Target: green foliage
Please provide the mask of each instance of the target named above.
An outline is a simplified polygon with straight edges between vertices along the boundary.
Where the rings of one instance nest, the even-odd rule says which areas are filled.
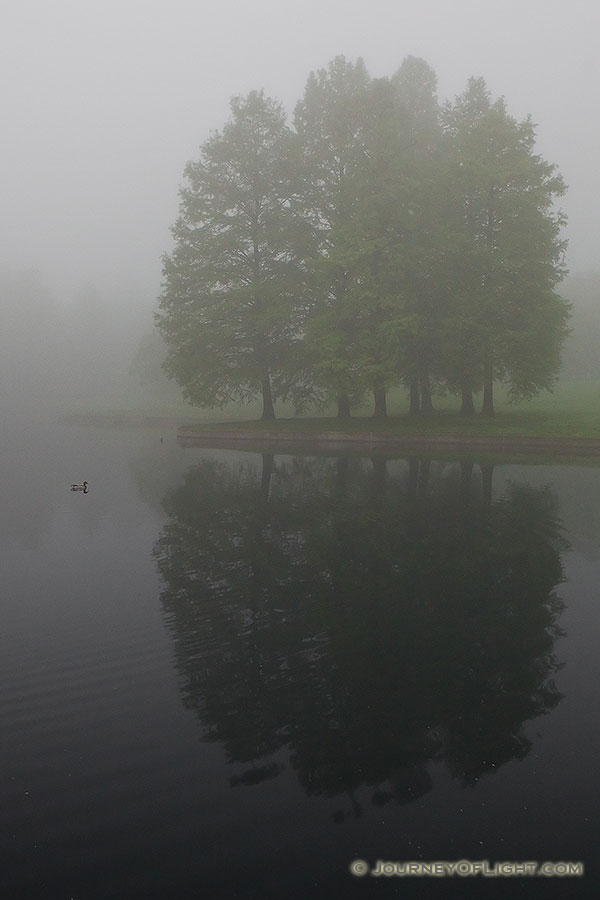
[[[563,216],[554,206],[566,188],[556,168],[535,153],[535,130],[530,119],[519,122],[509,115],[503,99],[493,100],[483,79],[471,79],[462,95],[439,108],[435,74],[425,61],[409,56],[391,78],[371,79],[361,59],[353,63],[340,56],[310,76],[290,130],[281,107],[258,91],[231,101],[231,120],[203,144],[200,159],[186,166],[179,218],[174,228],[175,250],[164,258],[165,281],[157,321],[169,350],[165,366],[191,402],[210,407],[249,402],[262,391],[264,417],[273,416],[272,397],[292,400],[300,411],[313,402],[359,405],[370,391],[378,397],[393,385],[411,385],[411,405],[429,405],[431,391],[462,391],[464,409],[472,408],[472,392],[484,387],[484,408],[493,411],[492,385],[504,383],[509,398],[517,401],[553,387],[558,374],[570,307],[556,291],[564,273]]]
[[[308,229],[296,209],[300,181],[295,139],[286,125],[283,108],[257,91],[244,98],[234,98],[231,103],[232,118],[221,133],[215,133],[203,144],[200,161],[187,164],[178,220],[174,228],[175,250],[163,260],[165,280],[157,322],[168,345],[167,372],[181,384],[186,399],[203,406],[222,406],[231,400],[248,401],[260,390],[285,397],[294,374],[288,370],[302,322],[305,259],[310,253]]]
[[[452,175],[456,189],[453,228],[455,244],[448,258],[463,285],[451,297],[445,323],[446,368],[450,383],[459,384],[467,371],[473,387],[487,379],[505,381],[513,398],[532,397],[538,390],[551,388],[559,373],[561,348],[566,332],[568,306],[554,290],[565,273],[563,262],[565,244],[560,235],[565,218],[554,209],[555,200],[565,192],[565,186],[555,167],[534,154],[535,131],[530,119],[519,122],[509,116],[503,100],[492,101],[483,79],[471,79],[465,92],[454,103],[445,105],[442,120],[452,156]]]
[[[311,225],[317,252],[311,261],[310,302],[305,328],[305,354],[313,379],[321,388],[322,402],[344,395],[356,403],[362,396],[363,386],[360,382],[360,366],[356,356],[357,313],[352,292],[353,272],[362,272],[353,225],[354,187],[353,180],[363,164],[367,102],[370,80],[362,61],[352,64],[339,56],[325,69],[309,75],[303,99],[296,106],[294,122],[302,151],[305,184],[303,196],[303,213]]]

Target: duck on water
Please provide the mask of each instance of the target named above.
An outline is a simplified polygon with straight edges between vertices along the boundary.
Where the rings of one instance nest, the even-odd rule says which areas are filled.
[[[84,493],[88,493],[88,483],[89,482],[85,481],[83,483],[79,484],[72,484],[70,490],[73,491],[80,491]]]

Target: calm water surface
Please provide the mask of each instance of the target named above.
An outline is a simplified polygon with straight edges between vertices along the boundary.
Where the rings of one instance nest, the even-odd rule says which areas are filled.
[[[1,720],[0,821],[2,897],[53,900],[208,898],[453,897],[597,897],[598,839],[600,468],[576,466],[519,466],[419,459],[275,456],[179,448],[171,431],[66,427],[47,422],[7,422],[0,437]],[[356,858],[368,862],[457,860],[585,862],[584,878],[353,878],[348,867]],[[69,484],[87,479],[89,494],[70,493]]]

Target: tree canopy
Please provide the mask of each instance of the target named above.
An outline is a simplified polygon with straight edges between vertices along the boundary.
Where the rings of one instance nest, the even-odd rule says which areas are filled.
[[[303,284],[308,230],[296,209],[300,180],[294,136],[286,125],[283,108],[260,92],[252,92],[246,97],[231,100],[232,117],[221,132],[214,133],[202,146],[200,160],[187,164],[178,220],[173,230],[176,246],[164,261],[165,285],[157,321],[169,347],[166,369],[182,386],[185,398],[198,405],[221,406],[232,400],[246,401],[262,390],[265,418],[273,417],[273,378],[279,396],[287,391],[286,373],[300,337]]]
[[[457,215],[452,233],[456,240],[453,264],[462,283],[462,290],[454,292],[446,321],[447,376],[462,389],[464,409],[471,408],[470,391],[482,382],[484,386],[484,412],[492,413],[492,386],[494,379],[506,382],[513,397],[531,396],[539,389],[552,387],[559,369],[561,344],[566,334],[567,307],[554,290],[564,273],[562,262],[565,246],[561,238],[562,216],[553,212],[554,200],[565,192],[565,186],[555,167],[534,154],[535,133],[530,118],[520,123],[509,116],[503,99],[492,101],[483,79],[471,79],[464,93],[443,110],[443,125],[450,140]]]
[[[554,205],[566,189],[558,170],[535,153],[535,129],[529,117],[520,123],[510,116],[503,99],[492,99],[483,79],[471,79],[459,98],[439,106],[435,74],[425,61],[409,56],[390,78],[371,79],[363,63],[337,57],[327,68],[311,73],[290,125],[280,104],[257,91],[231,100],[231,119],[202,145],[199,159],[186,165],[173,251],[164,257],[164,285],[156,320],[168,348],[165,369],[181,386],[186,399],[201,406],[218,406],[263,395],[263,418],[273,418],[276,398],[292,398],[299,408],[308,401],[337,402],[339,415],[349,415],[352,406],[372,392],[376,415],[386,415],[386,389],[400,383],[410,387],[411,412],[430,409],[432,390],[460,392],[463,413],[474,412],[473,393],[484,388],[483,412],[493,414],[493,383],[503,382],[512,398],[530,397],[556,382],[569,307],[555,289],[564,275],[563,215]]]

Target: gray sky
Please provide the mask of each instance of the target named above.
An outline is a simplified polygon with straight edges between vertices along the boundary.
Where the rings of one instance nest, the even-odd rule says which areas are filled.
[[[18,0],[4,10],[0,35],[0,92],[3,129],[1,179],[2,224],[0,266],[37,267],[60,297],[91,283],[105,293],[136,286],[153,298],[159,291],[161,254],[170,247],[169,228],[177,214],[177,193],[186,161],[197,156],[198,148],[211,129],[220,129],[228,116],[229,97],[262,87],[292,110],[312,69],[325,67],[335,55],[362,56],[372,76],[391,75],[407,55],[421,56],[436,70],[441,100],[461,92],[469,76],[483,76],[494,95],[504,95],[510,112],[520,119],[530,112],[538,127],[538,151],[559,166],[571,189],[562,204],[569,216],[570,268],[596,268],[596,249],[600,241],[598,130],[595,96],[600,74],[600,6],[592,0],[433,0],[101,0]]]

